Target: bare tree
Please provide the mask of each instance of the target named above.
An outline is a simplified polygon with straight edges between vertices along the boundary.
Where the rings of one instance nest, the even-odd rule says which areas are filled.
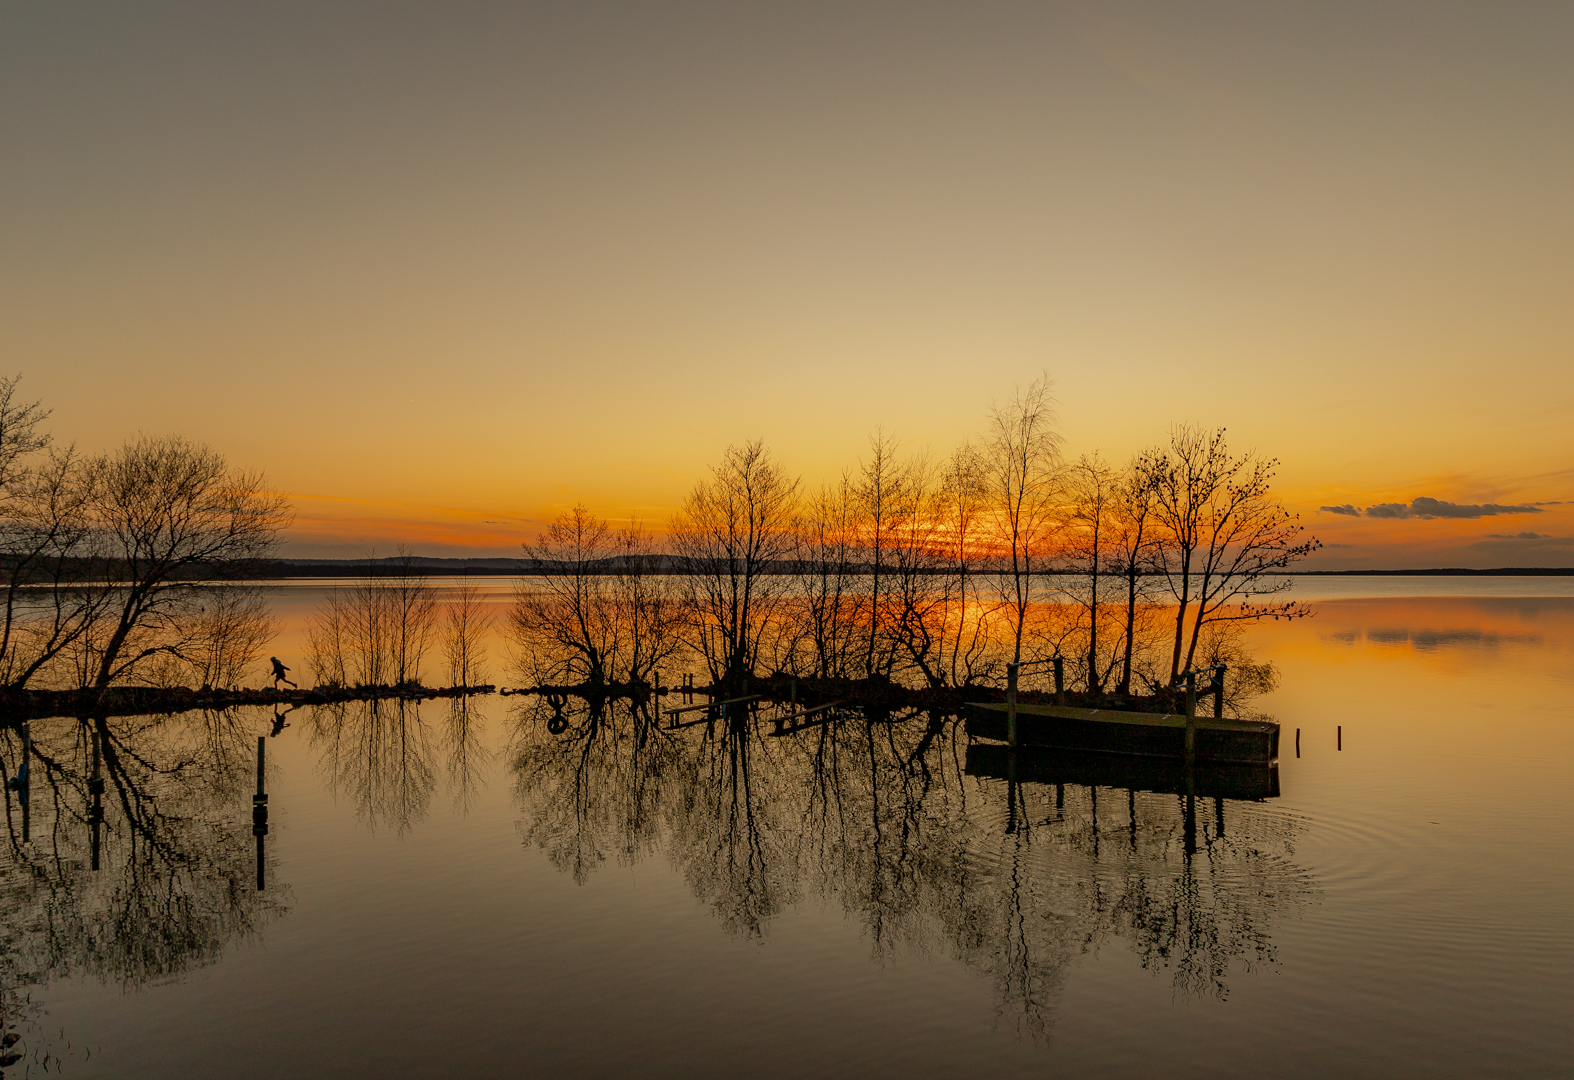
[[[429,648],[438,617],[437,598],[424,570],[418,563],[412,551],[402,545],[382,586],[388,617],[391,668],[395,685],[419,684],[421,665]]]
[[[957,686],[971,684],[988,639],[988,619],[982,612],[979,594],[971,582],[986,504],[983,461],[976,449],[965,443],[953,452],[944,473],[936,515],[941,522],[938,540],[943,546],[955,595],[955,615],[949,663],[951,684]]]
[[[1122,582],[1121,671],[1116,691],[1122,695],[1130,695],[1140,624],[1152,601],[1155,585],[1153,574],[1159,568],[1162,557],[1162,534],[1154,514],[1155,488],[1163,459],[1152,451],[1135,456],[1118,478],[1113,491],[1113,530],[1109,542],[1113,567]]]
[[[759,659],[759,644],[789,580],[776,564],[792,554],[800,484],[773,461],[761,442],[729,447],[709,480],[698,483],[671,522],[674,549],[689,561],[688,574],[683,578],[690,645],[703,657],[714,679],[737,683],[750,675]]]
[[[630,682],[649,682],[663,664],[672,658],[681,647],[681,640],[676,631],[679,619],[667,580],[650,572],[654,551],[650,536],[639,522],[634,521],[613,536],[615,575],[615,614],[620,630],[619,668]]]
[[[983,486],[993,527],[993,540],[1003,565],[1002,592],[1013,623],[1013,660],[1020,663],[1024,629],[1034,597],[1034,575],[1042,573],[1056,525],[1054,500],[1058,490],[1061,438],[1056,431],[1050,380],[1043,375],[1025,388],[1019,388],[1007,404],[992,407],[987,439],[981,457]]]
[[[61,655],[74,648],[94,624],[113,598],[91,556],[90,477],[82,459],[71,448],[49,451],[43,461],[20,469],[14,463],[0,498],[0,561],[4,568],[4,607],[0,622],[0,681],[13,688],[25,688],[34,677],[47,673]]]
[[[1083,635],[1080,652],[1085,669],[1085,684],[1088,694],[1100,693],[1119,657],[1118,651],[1106,659],[1101,650],[1101,626],[1110,617],[1104,579],[1110,574],[1115,532],[1114,508],[1118,500],[1119,477],[1096,453],[1082,456],[1066,470],[1069,526],[1063,551],[1073,583],[1072,598],[1079,611],[1078,623]]]
[[[196,636],[195,615],[200,615],[202,590],[192,578],[222,576],[235,566],[270,555],[291,516],[286,500],[266,488],[260,474],[232,471],[217,451],[177,436],[141,438],[92,461],[89,507],[106,577],[115,590],[102,624],[83,637],[87,647],[84,672],[90,685],[101,688],[133,675],[141,663],[159,655],[180,654]]]
[[[1172,686],[1182,671],[1193,666],[1203,628],[1214,622],[1298,617],[1307,611],[1294,601],[1260,603],[1254,599],[1287,591],[1292,583],[1287,579],[1271,581],[1268,576],[1285,569],[1321,545],[1314,539],[1301,539],[1304,529],[1271,494],[1270,487],[1277,460],[1260,458],[1253,453],[1231,457],[1223,428],[1210,432],[1184,425],[1174,428],[1168,449],[1155,469],[1155,513],[1168,534],[1169,556],[1162,565],[1177,607],[1169,676]]]
[[[39,429],[50,414],[39,401],[18,401],[19,376],[0,377],[0,587],[3,591],[3,610],[0,614],[0,682],[17,689],[25,686],[85,633],[105,600],[104,589],[86,587],[93,573],[84,557],[91,530],[86,510],[90,488],[83,461],[73,448],[53,449],[50,436]]]
[[[850,478],[844,474],[836,484],[825,485],[808,500],[801,522],[794,558],[799,572],[798,590],[801,594],[802,616],[792,621],[799,632],[788,655],[796,659],[802,650],[809,654],[801,670],[821,679],[846,677],[854,645],[857,620],[854,563],[856,512]]]
[[[908,480],[907,471],[897,459],[896,437],[877,430],[870,440],[870,456],[861,463],[854,491],[859,512],[858,529],[861,550],[869,569],[870,587],[867,595],[865,675],[889,674],[894,660],[894,651],[888,639],[890,616],[887,592],[889,588],[889,561],[906,511]]]
[[[268,642],[277,632],[277,625],[260,590],[240,585],[227,584],[207,590],[201,602],[189,644],[183,651],[183,667],[200,685],[238,686],[249,668],[257,661]]]
[[[615,554],[607,522],[594,516],[584,504],[577,504],[554,520],[536,543],[523,545],[526,553],[545,576],[518,582],[510,618],[526,666],[537,681],[576,680],[601,685],[614,679],[613,666],[618,647],[618,628],[609,594],[608,560]]]
[[[465,577],[450,592],[444,624],[443,648],[448,664],[448,676],[451,685],[468,687],[481,684],[485,678],[486,649],[485,638],[492,621],[492,614],[487,608],[484,590],[474,578]]]

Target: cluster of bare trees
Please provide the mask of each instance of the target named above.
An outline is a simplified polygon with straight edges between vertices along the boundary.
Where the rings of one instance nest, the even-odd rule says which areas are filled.
[[[113,451],[91,456],[55,444],[42,428],[49,411],[17,397],[18,377],[0,378],[0,576],[0,682],[7,687],[104,687],[124,682],[235,684],[259,655],[273,629],[259,596],[235,580],[256,560],[268,557],[291,518],[287,503],[256,474],[233,469],[218,452],[180,437],[141,437]]]
[[[526,554],[539,565],[552,567],[556,572],[541,579],[525,579],[517,585],[509,620],[519,651],[520,666],[533,680],[544,684],[587,683],[597,686],[648,681],[679,647],[674,591],[649,572],[653,548],[648,534],[635,524],[616,532],[582,505],[577,505],[554,521],[537,543],[526,546]]]
[[[640,680],[683,646],[716,682],[733,685],[760,671],[812,677],[916,680],[931,687],[962,686],[999,679],[1007,663],[1061,656],[1076,686],[1095,696],[1166,692],[1189,668],[1234,661],[1241,692],[1266,676],[1245,663],[1234,628],[1257,619],[1296,617],[1303,609],[1280,595],[1290,583],[1278,574],[1317,547],[1270,491],[1276,461],[1228,450],[1224,432],[1178,426],[1167,441],[1115,468],[1095,454],[1065,461],[1047,379],[1039,379],[991,411],[985,434],[946,457],[903,456],[894,437],[877,432],[862,463],[836,480],[808,493],[757,441],[727,450],[709,477],[697,484],[670,524],[673,576],[657,578],[649,543],[637,530],[616,534],[581,506],[562,516],[529,554],[554,573],[522,588],[513,625],[535,670],[590,681]]]
[[[398,557],[382,565],[368,558],[362,575],[347,585],[332,589],[313,614],[307,628],[308,664],[317,685],[331,687],[411,687],[421,685],[423,666],[435,642],[443,653],[449,685],[470,686],[484,683],[487,657],[486,639],[492,619],[483,588],[474,579],[466,578],[446,589],[433,583],[410,550],[401,548]]]

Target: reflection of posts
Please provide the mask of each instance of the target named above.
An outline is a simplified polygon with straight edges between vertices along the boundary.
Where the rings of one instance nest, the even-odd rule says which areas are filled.
[[[103,795],[105,787],[102,777],[102,750],[97,721],[94,721],[91,736],[92,773],[89,782],[89,791],[92,801],[89,815],[91,834],[91,870],[100,871],[101,826],[103,819]]]
[[[31,725],[25,721],[22,726],[22,755],[21,762],[13,782],[17,791],[21,809],[23,842],[30,843],[30,764],[32,752]]]
[[[268,831],[268,810],[264,782],[266,736],[257,736],[257,782],[253,808],[253,831],[256,841],[256,887],[259,892],[265,889],[265,837]]]
[[[1008,745],[1014,748],[1018,745],[1017,714],[1017,693],[1020,665],[1014,662],[1007,665],[1007,737]]]

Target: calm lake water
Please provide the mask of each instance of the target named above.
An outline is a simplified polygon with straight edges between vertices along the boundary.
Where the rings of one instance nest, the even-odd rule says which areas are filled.
[[[91,870],[90,812],[76,790],[34,794],[31,843],[3,856],[4,1023],[26,1056],[4,1074],[104,1077],[423,1076],[1568,1076],[1574,1068],[1574,582],[1567,579],[1344,579],[1304,582],[1315,618],[1253,630],[1254,651],[1279,667],[1281,687],[1258,705],[1284,725],[1277,798],[1199,801],[1195,852],[1187,852],[1180,796],[1099,783],[1023,783],[1017,788],[969,764],[967,738],[955,722],[844,723],[783,738],[689,728],[666,734],[623,709],[596,720],[571,710],[561,734],[535,697],[296,711],[267,743],[266,889],[257,892],[250,808],[256,737],[274,729],[271,711],[178,718],[127,733],[106,795],[99,870]],[[281,586],[279,655],[300,670],[301,621],[323,586]],[[39,748],[83,769],[89,744],[75,720],[34,723]],[[7,824],[21,837],[14,794]]]

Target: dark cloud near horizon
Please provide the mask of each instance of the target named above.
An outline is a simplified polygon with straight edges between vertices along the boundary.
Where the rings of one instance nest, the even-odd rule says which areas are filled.
[[[1322,506],[1318,510],[1349,516],[1364,516],[1381,519],[1405,519],[1414,518],[1424,520],[1445,519],[1472,520],[1484,517],[1512,514],[1543,513],[1542,506],[1563,504],[1553,502],[1510,505],[1500,504],[1459,504],[1422,496],[1414,498],[1410,503],[1384,503],[1372,505],[1362,510],[1350,504],[1339,506]]]
[[[1543,540],[1553,538],[1548,534],[1541,534],[1533,532],[1526,531],[1516,534],[1487,534],[1487,538],[1491,539],[1510,540]]]

